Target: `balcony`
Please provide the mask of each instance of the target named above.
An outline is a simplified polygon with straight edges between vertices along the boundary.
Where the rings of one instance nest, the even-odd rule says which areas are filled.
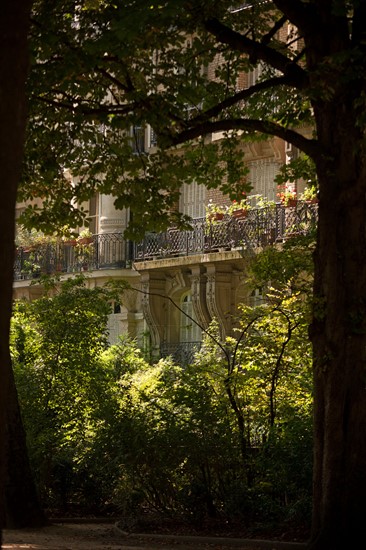
[[[299,202],[295,207],[285,207],[279,204],[272,208],[253,208],[246,213],[246,217],[237,219],[229,216],[210,224],[205,218],[192,220],[191,229],[183,231],[173,227],[162,233],[148,233],[142,242],[134,244],[124,239],[122,233],[102,234],[94,235],[88,243],[83,244],[76,241],[60,241],[54,244],[40,244],[33,248],[18,247],[14,267],[14,281],[37,279],[43,274],[58,274],[132,267],[132,262],[147,261],[236,249],[249,250],[284,241],[294,235],[304,235],[315,229],[317,221],[317,205]]]
[[[182,231],[176,228],[169,228],[165,233],[150,233],[146,235],[143,241],[135,245],[134,256],[134,262],[145,261],[237,249],[248,250],[276,243],[282,242],[295,235],[306,235],[316,228],[317,220],[317,205],[298,201],[296,206],[286,207],[281,204],[276,204],[275,207],[254,208],[246,212],[246,216],[242,218],[236,218],[226,215],[222,220],[211,223],[204,218],[196,219],[191,222],[192,230]]]
[[[193,361],[196,353],[201,349],[202,345],[201,340],[196,342],[189,342],[171,343],[163,342],[160,347],[160,356],[163,358],[170,356],[172,357],[174,362],[182,366],[190,365]]]
[[[120,233],[94,235],[88,242],[68,241],[60,241],[54,244],[42,244],[31,248],[19,247],[16,252],[14,271],[14,281],[39,278],[43,274],[61,274],[97,270],[121,268],[131,268],[133,257],[133,246],[131,242],[125,240]]]

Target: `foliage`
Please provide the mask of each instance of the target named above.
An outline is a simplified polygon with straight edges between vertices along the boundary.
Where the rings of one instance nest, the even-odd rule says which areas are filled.
[[[88,476],[98,477],[99,464],[110,465],[103,470],[114,476],[111,497],[118,506],[123,516],[141,516],[146,509],[158,511],[162,514],[186,518],[197,523],[210,516],[255,518],[260,516],[262,520],[276,517],[282,520],[299,499],[299,494],[309,502],[311,471],[311,446],[302,447],[301,440],[309,441],[310,406],[309,393],[309,370],[302,375],[297,365],[284,369],[284,377],[278,388],[278,419],[271,430],[268,421],[268,397],[262,381],[264,366],[256,348],[256,365],[248,366],[241,357],[239,369],[232,372],[232,383],[241,406],[245,407],[245,417],[248,422],[248,461],[243,465],[238,425],[225,389],[227,374],[225,362],[209,337],[193,365],[182,368],[165,359],[154,365],[141,364],[137,370],[131,365],[120,372],[114,392],[117,405],[112,422],[104,423],[95,441],[95,445],[87,463]],[[261,487],[276,469],[275,460],[283,463],[283,484],[272,484],[271,495],[261,496]],[[290,456],[297,453],[308,467],[302,478],[295,469],[290,476],[292,463]],[[294,417],[298,422],[291,441],[291,447],[287,447],[285,434],[290,433]],[[117,346],[111,349],[112,356],[119,356],[122,350]],[[249,485],[247,477],[249,468],[255,472]],[[274,513],[273,504],[280,499],[281,503]],[[258,505],[261,501],[263,508],[260,515]],[[287,392],[283,390],[293,377]],[[288,431],[280,427],[289,425]],[[286,487],[285,479],[292,484]],[[267,435],[268,443],[263,445]]]
[[[46,235],[39,231],[34,228],[27,230],[24,226],[18,225],[17,227],[15,243],[17,247],[29,248],[37,246],[51,243],[55,243],[57,241],[57,237],[55,236]]]
[[[194,364],[182,368],[167,358],[151,366],[144,360],[134,342],[124,337],[117,346],[105,347],[105,320],[111,291],[85,288],[85,278],[79,277],[63,282],[60,289],[50,280],[47,296],[31,303],[16,303],[12,331],[12,352],[17,383],[28,439],[31,459],[44,505],[66,509],[72,503],[79,503],[85,511],[93,503],[93,513],[117,508],[123,516],[140,516],[145,509],[188,519],[197,525],[207,517],[240,518],[282,521],[309,500],[309,472],[311,468],[311,448],[303,444],[309,437],[311,389],[309,344],[304,336],[304,301],[290,295],[276,296],[273,303],[259,308],[243,307],[237,339],[229,339],[219,347],[219,330],[215,322],[210,328],[202,349],[197,355]],[[291,459],[295,454],[307,467],[300,476]],[[274,484],[269,481],[281,464],[281,478]],[[239,410],[244,424],[244,433],[241,429]]]
[[[309,201],[317,200],[317,189],[314,187],[310,187],[312,186],[308,187],[305,187],[305,188],[301,194],[300,196],[300,200]]]
[[[258,194],[254,195],[250,195],[247,199],[251,201],[251,204],[255,203],[255,207],[260,208],[265,208],[271,210],[275,209],[276,205],[276,203],[274,200],[270,200],[266,197],[262,195]]]
[[[293,158],[286,164],[282,165],[278,174],[275,179],[278,185],[283,185],[287,183],[291,183],[293,184],[297,181],[302,180],[306,182],[308,188],[312,188],[317,187],[318,181],[315,164],[309,156],[305,154],[302,154],[297,157]]]
[[[287,126],[309,120],[310,110],[303,91],[295,91],[289,87],[292,83],[285,73],[289,63],[301,63],[302,54],[278,41],[270,29],[278,24],[279,12],[266,4],[253,4],[247,10],[230,2],[199,2],[194,5],[178,2],[173,5],[148,5],[140,0],[127,4],[107,1],[96,4],[86,2],[37,0],[34,4],[31,38],[32,63],[29,81],[30,101],[26,163],[21,198],[43,197],[44,209],[29,206],[22,218],[30,226],[35,221],[45,231],[58,224],[79,225],[86,212],[75,207],[97,191],[115,196],[117,208],[131,207],[135,221],[130,232],[135,237],[149,229],[162,230],[169,223],[186,222],[174,209],[182,183],[195,181],[210,187],[218,187],[233,199],[251,189],[242,149],[238,145],[244,140],[260,139],[259,131],[275,134],[290,140],[293,132]],[[256,39],[249,39],[254,48],[264,39],[266,52],[276,52],[275,72],[267,55],[264,61],[261,49],[251,56],[242,55],[246,39],[237,48],[219,32],[219,28],[240,29],[244,38],[255,22]],[[148,123],[158,139],[158,148],[147,156],[139,136]],[[238,88],[238,80],[259,66],[262,72],[258,83],[249,89]],[[204,136],[212,131],[224,139],[207,141]],[[298,141],[306,148],[310,141],[297,134]],[[73,174],[74,186],[69,185],[68,173]],[[301,77],[303,68],[293,71]]]
[[[248,211],[251,207],[246,197],[245,197],[238,200],[234,199],[231,203],[228,209],[228,214],[233,214],[233,212],[242,211]]]
[[[313,286],[313,275],[314,269],[313,256],[315,244],[314,235],[307,235],[286,241],[281,248],[273,247],[268,247],[259,254],[254,257],[249,267],[250,273],[250,284],[255,287],[268,287],[268,285],[290,292],[292,294],[300,294],[302,300],[306,299],[310,303],[313,296],[312,284]]]
[[[64,501],[67,497],[56,487],[63,475],[70,476],[72,460],[80,460],[89,447],[95,423],[94,411],[96,403],[103,398],[104,374],[98,366],[97,359],[107,343],[106,320],[110,307],[108,301],[111,295],[101,288],[87,289],[84,278],[80,276],[64,281],[59,288],[55,281],[49,280],[46,296],[32,302],[18,301],[15,306],[12,327],[11,345],[14,369],[29,445],[30,458],[35,471],[41,493],[46,502],[56,494]]]

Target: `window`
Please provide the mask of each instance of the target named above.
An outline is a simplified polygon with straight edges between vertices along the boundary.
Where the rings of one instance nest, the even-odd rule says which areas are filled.
[[[90,232],[94,235],[98,233],[99,231],[99,203],[98,196],[96,193],[89,201],[89,213],[88,217],[89,223],[89,228]]]
[[[145,151],[145,129],[143,126],[139,125],[135,125],[131,127],[130,133],[131,141],[131,145],[133,153],[137,154],[146,152]]]
[[[263,291],[262,286],[258,288],[254,289],[251,293],[249,297],[249,304],[251,307],[255,307],[263,304],[264,300],[263,295]]]
[[[179,209],[181,213],[188,215],[192,218],[200,218],[205,217],[206,188],[202,185],[198,185],[198,184],[194,182],[190,184],[184,184],[181,190],[181,193]]]
[[[260,63],[248,73],[248,87],[250,87],[256,84],[260,79],[262,75],[263,71],[263,65]]]
[[[279,171],[280,164],[270,159],[263,159],[265,160],[251,161],[248,166],[250,171],[249,176],[249,180],[253,188],[250,194],[255,195],[260,195],[270,200],[276,201],[277,185],[275,182],[275,178]]]
[[[112,301],[111,302],[111,308],[112,314],[117,314],[121,313],[121,307],[120,303],[114,300]]]
[[[200,328],[192,319],[194,319],[194,314],[191,294],[187,294],[182,300],[180,306],[183,311],[181,314],[180,325],[180,343],[189,342],[201,342],[202,338],[202,332]],[[191,318],[187,317],[188,314]]]
[[[156,147],[157,145],[157,137],[155,132],[151,126],[148,126],[148,145],[151,149],[151,147]]]

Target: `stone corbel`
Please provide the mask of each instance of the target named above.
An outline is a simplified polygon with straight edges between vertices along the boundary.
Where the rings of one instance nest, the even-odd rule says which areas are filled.
[[[192,303],[196,319],[201,326],[206,329],[208,327],[210,320],[210,316],[207,307],[205,297],[205,281],[201,272],[200,267],[195,267],[192,269],[191,280],[191,287]]]
[[[173,273],[166,275],[166,284],[165,289],[167,296],[171,297],[178,291],[184,290],[187,286],[187,283],[181,270],[178,270]]]
[[[149,291],[149,281],[141,283],[141,289],[143,293],[141,302],[143,314],[149,329],[151,339],[151,343],[153,348],[160,348],[160,338],[159,333],[155,324],[154,321],[150,306]]]
[[[274,138],[268,142],[271,148],[274,155],[276,161],[282,163],[284,162],[284,150],[283,141],[278,138]]]
[[[217,301],[217,283],[216,279],[217,275],[215,270],[215,266],[208,266],[207,271],[206,277],[207,281],[206,286],[206,300],[209,313],[212,319],[217,319],[219,323],[220,336],[221,340],[224,340],[226,336],[226,332],[223,320],[223,316],[221,315]]]

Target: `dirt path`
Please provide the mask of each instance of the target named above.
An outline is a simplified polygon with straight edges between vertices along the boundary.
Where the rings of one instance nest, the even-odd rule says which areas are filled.
[[[7,550],[145,550],[261,550],[305,550],[305,544],[262,541],[251,541],[240,539],[229,539],[206,537],[178,537],[158,535],[128,535],[123,533],[112,524],[92,524],[88,523],[76,524],[56,524],[40,529],[8,530],[4,531],[2,549]]]

